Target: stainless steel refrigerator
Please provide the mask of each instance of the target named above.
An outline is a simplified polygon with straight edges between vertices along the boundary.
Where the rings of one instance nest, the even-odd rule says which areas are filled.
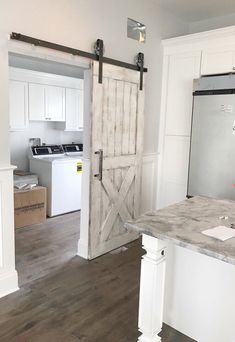
[[[196,82],[196,90],[194,94],[191,137],[189,164],[188,187],[188,197],[198,195],[202,195],[211,197],[231,199],[235,200],[235,75],[231,75],[215,78],[207,79]]]

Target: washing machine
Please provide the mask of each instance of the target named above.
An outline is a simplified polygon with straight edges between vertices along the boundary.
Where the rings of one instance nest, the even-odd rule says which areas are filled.
[[[39,178],[39,185],[47,187],[47,215],[51,217],[79,210],[81,209],[82,161],[82,144],[67,144],[62,146],[58,145],[34,146],[30,147],[30,156],[29,161],[30,167],[30,171],[37,174]]]

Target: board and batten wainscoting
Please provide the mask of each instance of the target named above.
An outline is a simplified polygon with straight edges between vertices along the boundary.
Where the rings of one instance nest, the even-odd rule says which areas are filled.
[[[10,165],[8,166],[0,166],[0,298],[17,290],[18,290],[18,277],[17,272],[15,269],[15,261],[14,224],[14,219],[13,212],[14,214],[13,195],[13,171],[15,167]]]
[[[156,153],[146,153],[144,154],[143,155],[142,176],[142,183],[141,204],[141,213],[145,213],[145,212],[154,210],[156,207],[156,199],[157,177],[157,172],[158,154]]]
[[[205,75],[229,73],[234,72],[235,68],[235,47],[234,43],[235,35],[235,26],[168,39],[162,42],[163,48],[163,70],[159,138],[159,158],[157,176],[158,183],[157,190],[157,207],[158,209],[180,201],[186,199],[191,128],[191,123],[193,99],[193,80]]]

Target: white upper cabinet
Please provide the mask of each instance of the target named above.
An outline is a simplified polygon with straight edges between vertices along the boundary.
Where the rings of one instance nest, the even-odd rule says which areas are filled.
[[[9,83],[9,108],[10,130],[13,131],[19,131],[24,130],[28,128],[28,84],[25,82],[23,82],[15,80],[10,80]]]
[[[43,120],[50,121],[65,121],[65,88],[56,86],[51,86],[39,84],[29,83],[29,120],[45,121]]]
[[[84,128],[84,91],[82,90],[78,90],[78,96],[79,100],[78,109],[78,130],[83,130]]]
[[[11,67],[10,70],[10,100],[11,114],[10,123],[11,129],[23,130],[28,126],[28,121],[51,121],[59,123],[55,125],[60,129],[70,131],[79,131],[83,130],[84,83],[83,79],[78,79],[65,76],[51,74]],[[24,103],[26,107],[22,107]],[[15,120],[22,120],[19,122]]]
[[[65,121],[65,88],[57,86],[45,86],[45,118],[46,120],[57,121]]]
[[[234,72],[235,68],[235,46],[231,45],[233,46],[224,47],[220,47],[208,49],[204,49],[202,53],[201,75],[202,74],[203,75],[220,74],[230,72]]]
[[[83,129],[83,101],[84,103],[83,96],[83,91],[81,90],[70,88],[66,88],[65,95],[65,115],[66,113],[65,130],[68,131],[82,131]]]
[[[168,76],[166,95],[166,99],[165,128],[165,135],[174,135],[189,136],[191,127],[192,103],[193,98],[192,94],[193,90],[193,79],[198,78],[200,74],[200,67],[201,51],[197,52],[180,54],[176,54],[169,57],[167,74]]]

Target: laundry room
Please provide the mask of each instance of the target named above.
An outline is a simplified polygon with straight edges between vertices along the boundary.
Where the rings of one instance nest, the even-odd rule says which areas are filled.
[[[14,175],[14,199],[15,227],[17,234],[21,230],[29,229],[28,231],[45,228],[48,224],[58,227],[58,221],[63,222],[73,217],[73,221],[77,223],[77,227],[74,227],[73,234],[78,233],[81,205],[82,165],[83,149],[84,86],[84,68],[73,65],[40,58],[13,53],[9,53],[9,81],[10,145],[11,163],[15,166]],[[63,215],[62,221],[58,219],[59,215]]]

